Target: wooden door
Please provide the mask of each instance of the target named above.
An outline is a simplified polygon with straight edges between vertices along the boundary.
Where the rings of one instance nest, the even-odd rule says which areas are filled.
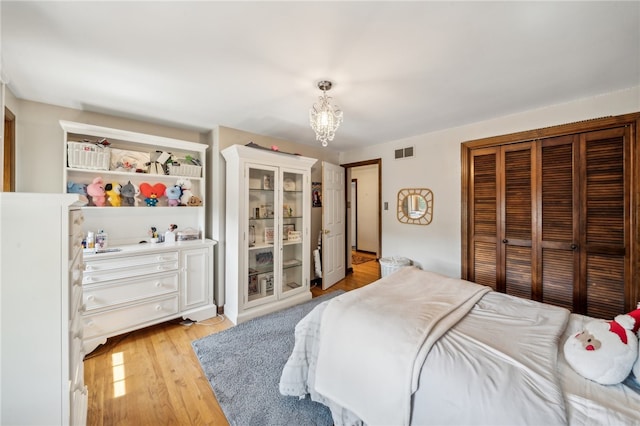
[[[468,274],[466,278],[479,284],[485,285],[497,290],[498,276],[497,266],[499,257],[498,253],[499,245],[498,224],[500,216],[499,211],[499,201],[498,168],[500,161],[500,147],[473,150],[470,157],[469,210],[468,218],[469,240],[468,244],[469,254],[467,261],[468,269]]]
[[[538,280],[532,285],[533,299],[573,310],[575,289],[579,287],[580,237],[580,226],[582,214],[578,199],[580,186],[577,172],[579,168],[578,160],[579,148],[577,136],[570,135],[542,140],[538,145],[538,185],[541,190],[537,197],[537,214],[539,218],[540,240],[538,247]]]
[[[631,177],[630,142],[630,130],[628,126],[586,133],[580,135],[580,153],[582,160],[584,179],[581,188],[581,209],[586,215],[581,224],[580,237],[582,277],[579,282],[575,304],[575,311],[602,318],[610,318],[629,309],[629,300],[631,296],[631,286],[625,285],[631,272],[630,255],[631,216],[630,183]]]
[[[535,152],[532,148],[531,141],[517,144],[503,146],[501,158],[503,162],[500,166],[500,184],[503,188],[501,200],[503,204],[498,232],[499,249],[498,278],[497,289],[511,295],[527,298],[532,298],[532,285],[535,261],[532,247],[534,239],[537,233],[534,227],[535,211],[533,194],[535,193],[535,182],[532,168],[535,163]]]

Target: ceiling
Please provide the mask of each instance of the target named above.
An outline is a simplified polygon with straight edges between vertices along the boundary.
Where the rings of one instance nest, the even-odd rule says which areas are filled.
[[[2,78],[16,97],[23,99],[201,131],[220,125],[305,144],[318,144],[309,126],[308,111],[321,93],[316,82],[327,78],[335,84],[329,94],[344,113],[344,121],[329,149],[345,151],[640,85],[640,2],[356,2],[184,1],[103,2],[1,1],[1,52]]]

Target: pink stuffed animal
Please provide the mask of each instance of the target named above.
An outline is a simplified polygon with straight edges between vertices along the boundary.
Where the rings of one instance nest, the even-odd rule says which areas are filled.
[[[604,385],[610,385],[619,383],[625,380],[634,367],[638,357],[638,338],[636,334],[640,328],[640,308],[624,315],[618,315],[613,321],[595,320],[588,322],[582,331],[568,338],[564,346],[564,354],[568,363],[577,373],[586,378]]]
[[[87,194],[89,198],[89,205],[98,206],[104,206],[106,202],[104,183],[102,177],[96,177],[91,184],[87,185]]]

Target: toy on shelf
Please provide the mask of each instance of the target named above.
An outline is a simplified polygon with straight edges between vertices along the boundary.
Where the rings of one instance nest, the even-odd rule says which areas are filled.
[[[87,205],[89,201],[87,195],[87,185],[85,184],[75,183],[71,181],[67,182],[67,193],[75,193],[80,195],[81,201]]]
[[[175,186],[170,186],[166,188],[165,195],[167,197],[169,206],[177,206],[180,204],[180,200],[182,193],[182,191],[179,185],[173,185]]]
[[[104,183],[102,177],[95,177],[91,184],[87,185],[87,194],[89,198],[89,206],[104,206],[106,202]]]
[[[194,206],[202,206],[203,204],[201,197],[193,196],[189,199],[187,206],[193,207]]]
[[[155,207],[158,203],[160,197],[164,195],[166,190],[166,186],[161,183],[157,183],[153,186],[148,183],[140,183],[140,190],[141,194],[145,197],[145,201],[148,206]]]
[[[105,186],[105,192],[107,196],[107,200],[112,207],[117,207],[121,206],[121,190],[122,186],[116,182],[111,183],[107,183]]]
[[[137,194],[135,186],[129,180],[127,184],[126,184],[120,189],[121,203],[122,206],[135,206],[136,202],[135,198]]]
[[[189,205],[189,202],[192,196],[194,196],[193,192],[191,191],[192,183],[190,179],[179,179],[176,184],[180,186],[182,193],[180,200],[180,204],[185,206]]]

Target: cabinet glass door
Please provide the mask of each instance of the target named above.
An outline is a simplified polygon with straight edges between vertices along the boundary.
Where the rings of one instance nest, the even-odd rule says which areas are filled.
[[[245,295],[247,303],[260,304],[272,299],[275,294],[274,290],[275,272],[274,266],[278,260],[277,253],[274,249],[274,239],[277,233],[275,228],[277,221],[277,215],[274,209],[277,204],[277,200],[275,188],[277,183],[275,169],[259,168],[248,166],[247,174],[249,178],[247,230],[245,239],[248,249],[246,290]]]
[[[281,293],[284,294],[302,288],[304,283],[303,270],[304,245],[302,240],[305,238],[303,226],[304,209],[303,174],[298,172],[282,171],[282,209],[281,224],[282,248]]]

